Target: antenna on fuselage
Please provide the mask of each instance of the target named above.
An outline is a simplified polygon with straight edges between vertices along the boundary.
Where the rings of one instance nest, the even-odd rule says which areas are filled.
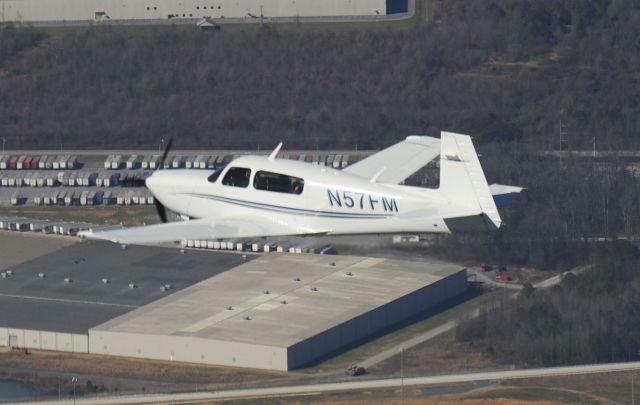
[[[273,150],[271,154],[269,155],[268,160],[274,160],[276,156],[279,152],[284,143],[280,142],[277,147]]]

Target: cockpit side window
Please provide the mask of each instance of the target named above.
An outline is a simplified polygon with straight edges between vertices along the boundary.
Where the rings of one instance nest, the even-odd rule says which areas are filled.
[[[301,194],[304,188],[304,179],[292,176],[264,171],[258,171],[255,176],[253,184],[255,189],[269,191],[293,194]]]
[[[223,179],[222,182],[223,185],[238,187],[242,187],[244,188],[248,187],[250,181],[251,169],[238,167],[233,167],[228,170]]]

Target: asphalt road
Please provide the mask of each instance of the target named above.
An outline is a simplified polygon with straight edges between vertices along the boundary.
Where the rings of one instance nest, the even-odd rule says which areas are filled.
[[[174,394],[158,394],[111,397],[78,398],[75,403],[87,405],[130,404],[151,404],[184,403],[211,400],[224,400],[246,398],[278,397],[296,395],[310,395],[320,393],[403,387],[426,386],[440,384],[447,384],[466,383],[476,381],[485,381],[534,378],[627,371],[640,370],[640,362],[631,362],[578,366],[498,371],[406,378],[402,379],[398,378],[374,380],[356,379],[346,382],[261,388],[207,392],[198,392]],[[20,402],[20,404],[46,404],[57,405],[74,403],[73,399],[60,401]]]

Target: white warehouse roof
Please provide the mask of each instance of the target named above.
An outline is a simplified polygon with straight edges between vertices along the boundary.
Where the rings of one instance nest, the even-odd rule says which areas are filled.
[[[107,354],[286,370],[306,363],[400,321],[464,291],[466,287],[466,271],[455,265],[432,262],[416,262],[346,256],[270,254],[249,262],[107,322],[90,330],[91,352]],[[396,308],[389,304],[400,303]]]
[[[260,2],[253,0],[186,0],[182,1],[158,0],[128,0],[114,1],[92,0],[3,0],[0,16],[0,22],[53,22],[127,20],[161,20],[186,18],[191,19],[200,19],[204,17],[221,18],[257,18],[261,16],[268,18],[305,17],[372,16],[386,14],[386,0],[268,0]]]

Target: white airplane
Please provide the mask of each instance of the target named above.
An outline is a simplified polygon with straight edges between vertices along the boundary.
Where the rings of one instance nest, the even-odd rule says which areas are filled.
[[[440,139],[423,136],[409,136],[405,140],[341,170],[304,162],[276,158],[282,143],[268,156],[241,156],[215,172],[200,170],[158,170],[146,179],[146,185],[155,197],[160,218],[166,223],[165,206],[188,220],[124,229],[81,233],[82,237],[107,240],[123,244],[167,242],[188,239],[221,239],[284,236],[408,233],[442,233],[495,230],[501,226],[501,220],[494,198],[510,198],[523,189],[518,187],[497,185],[488,186],[471,139],[468,135],[442,132]],[[433,189],[401,185],[404,180],[431,161],[440,155],[440,187]]]

